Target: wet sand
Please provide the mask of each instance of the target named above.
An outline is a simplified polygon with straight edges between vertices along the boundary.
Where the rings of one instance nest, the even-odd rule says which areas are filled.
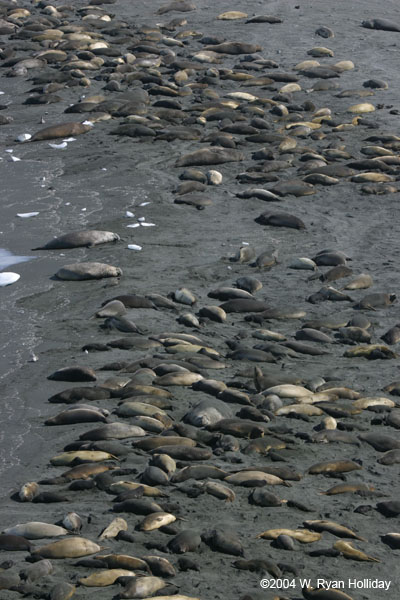
[[[182,168],[174,168],[176,159],[205,145],[195,141],[151,141],[108,135],[123,119],[100,122],[62,150],[51,149],[47,142],[19,144],[14,139],[23,132],[32,134],[44,126],[88,117],[62,112],[83,95],[102,93],[114,98],[116,93],[103,91],[104,82],[91,78],[91,87],[63,88],[60,102],[43,106],[22,105],[31,84],[26,77],[7,78],[2,69],[0,102],[10,104],[4,112],[15,120],[0,128],[1,233],[0,246],[18,256],[32,256],[32,260],[6,267],[22,276],[18,282],[0,290],[2,309],[0,317],[1,366],[3,407],[0,426],[1,530],[18,522],[39,521],[54,523],[72,510],[89,519],[81,534],[93,541],[113,517],[111,497],[102,491],[66,491],[69,502],[46,504],[20,503],[10,498],[24,482],[59,476],[63,469],[49,466],[49,459],[97,423],[44,427],[43,420],[61,411],[64,405],[48,404],[48,397],[76,384],[46,380],[58,368],[77,364],[95,369],[99,385],[116,372],[98,370],[108,362],[137,360],[154,352],[116,350],[84,354],[81,346],[127,336],[117,331],[105,332],[93,314],[107,298],[127,293],[167,295],[184,285],[199,298],[193,312],[207,304],[221,304],[206,297],[212,288],[232,285],[239,276],[252,275],[264,284],[256,297],[271,306],[295,306],[307,312],[304,319],[265,322],[260,326],[278,331],[291,339],[305,321],[330,316],[349,319],[356,313],[352,305],[371,292],[399,293],[398,261],[400,249],[397,209],[399,194],[366,195],[348,177],[329,187],[315,185],[315,195],[301,197],[287,196],[277,203],[238,199],[235,194],[254,186],[239,184],[235,177],[253,164],[251,153],[268,144],[253,144],[236,135],[245,161],[199,168],[204,172],[213,167],[223,174],[222,186],[209,186],[204,193],[213,203],[200,212],[191,206],[173,204]],[[235,533],[242,542],[245,558],[268,558],[277,563],[287,563],[299,571],[283,574],[297,586],[280,594],[293,600],[302,597],[298,577],[334,580],[376,578],[393,582],[389,591],[343,589],[354,599],[395,598],[399,582],[396,570],[399,552],[382,543],[380,536],[398,530],[398,518],[387,519],[373,508],[364,514],[355,511],[356,507],[399,498],[398,465],[386,466],[376,463],[381,454],[366,444],[308,444],[301,435],[310,434],[322,418],[313,416],[307,421],[278,417],[273,423],[287,426],[286,449],[278,451],[287,462],[274,462],[267,456],[226,452],[207,461],[228,471],[253,466],[290,466],[304,476],[289,487],[270,488],[282,499],[300,501],[314,510],[308,513],[283,505],[271,509],[248,504],[249,489],[231,485],[237,499],[230,505],[205,493],[193,498],[172,486],[166,488],[170,502],[178,504],[179,528],[203,531],[218,527]],[[364,118],[377,129],[363,125],[333,135],[328,124],[321,128],[329,137],[318,141],[298,138],[298,145],[320,153],[331,144],[342,145],[357,160],[367,137],[378,132],[398,135],[398,122],[400,78],[397,59],[400,33],[362,29],[361,20],[380,16],[400,24],[397,2],[386,2],[384,16],[374,1],[325,3],[287,1],[282,2],[204,5],[198,0],[196,11],[184,13],[189,25],[180,28],[262,45],[261,55],[279,63],[279,71],[291,72],[313,46],[328,46],[336,56],[318,59],[323,65],[351,59],[356,68],[339,76],[339,90],[307,93],[315,79],[300,78],[303,91],[293,94],[293,105],[311,100],[317,108],[329,107],[337,122],[351,122],[348,105],[370,101],[379,109]],[[319,376],[358,391],[364,396],[390,396],[381,389],[398,378],[398,360],[349,359],[342,356],[351,346],[328,344],[329,355],[289,357],[277,364],[257,363],[265,373],[285,371],[309,382]],[[234,556],[212,550],[203,543],[199,552],[187,554],[199,565],[199,571],[179,572],[171,581],[184,594],[201,598],[273,598],[280,593],[260,589],[261,574],[233,569]],[[346,525],[368,541],[354,544],[381,563],[355,562],[341,557],[309,557],[308,552],[316,547],[331,547],[338,538],[329,533],[311,547],[296,542],[293,553],[272,547],[270,541],[255,538],[264,530],[276,527],[300,528],[306,519],[328,519]],[[294,257],[311,257],[324,248],[339,249],[349,256],[354,274],[368,272],[375,282],[371,289],[348,292],[354,302],[323,302],[313,305],[305,300],[324,284],[307,280],[311,273],[287,268]],[[317,461],[345,459],[359,460],[364,469],[343,477],[348,481],[370,485],[384,497],[348,495],[326,496],[319,494],[342,480],[305,473]],[[225,358],[228,340],[236,339],[250,348],[259,341],[251,336],[258,325],[244,321],[244,314],[229,314],[226,323],[206,322],[196,334]],[[121,236],[119,244],[59,251],[30,251],[55,236],[80,229],[110,230]],[[65,264],[89,260],[120,266],[124,273],[117,285],[111,280],[72,282],[54,280],[54,274]],[[120,20],[139,26],[169,21],[181,13],[154,14],[164,2],[119,2],[102,6]],[[129,309],[127,315],[149,335],[169,331],[193,333],[176,322],[177,313],[166,310]],[[147,554],[146,543],[166,544],[171,537],[161,532],[146,533],[133,531],[141,517],[124,513],[136,543],[109,541],[110,551],[140,556]],[[58,581],[75,581],[93,570],[74,566],[75,560],[54,561],[54,573],[34,583],[35,592],[45,595]],[[259,252],[278,250],[278,264],[270,270],[260,270],[228,260],[245,241]],[[206,378],[252,385],[251,370],[256,363],[227,360],[228,369],[205,372]],[[253,220],[268,209],[294,214],[306,223],[306,231],[261,226]],[[381,335],[400,320],[397,302],[391,307],[366,313],[371,322],[372,341],[379,344]],[[233,9],[279,16],[283,22],[275,25],[216,20],[217,14]],[[172,417],[177,423],[190,408],[209,395],[174,386]],[[366,98],[336,98],[341,89],[360,89],[367,78],[385,79],[390,87]],[[366,410],[350,419],[340,419],[358,434],[371,429],[371,422],[384,416]],[[220,95],[239,90],[270,97],[275,93],[222,79],[215,88]],[[114,598],[120,587],[77,589],[76,598]],[[140,473],[147,464],[149,455],[131,452],[120,466]],[[189,39],[184,48],[171,48],[184,58],[203,48],[196,39]],[[26,552],[4,552],[1,557],[13,560],[16,573],[25,565]],[[298,155],[292,154],[293,167],[277,173],[280,180],[298,177]],[[223,55],[217,68],[233,68],[241,57]],[[372,430],[398,439],[397,429],[376,423]],[[322,24],[333,29],[335,38],[323,39],[314,34]],[[113,411],[117,401],[104,399],[93,403]],[[126,227],[142,217],[154,227]],[[37,217],[19,219],[16,213],[40,211]],[[180,97],[188,113],[194,97]],[[5,599],[20,597],[16,591],[1,591]],[[126,248],[129,243],[143,247],[139,253]],[[167,556],[177,569],[177,555],[158,553]],[[230,403],[233,416],[242,407]],[[20,161],[10,162],[9,148]],[[267,119],[278,126],[264,106]],[[256,184],[270,190],[274,184]],[[341,289],[343,280],[331,284]],[[237,376],[247,368],[248,377]]]

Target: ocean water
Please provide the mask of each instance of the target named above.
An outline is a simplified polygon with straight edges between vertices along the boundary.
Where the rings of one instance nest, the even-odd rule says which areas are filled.
[[[12,265],[28,261],[36,258],[32,256],[21,256],[15,255],[10,251],[0,247],[0,270],[4,270]]]
[[[48,213],[51,206],[47,186],[43,187],[43,180],[47,185],[50,178],[48,174],[49,166],[35,161],[21,161],[15,163],[0,159],[0,178],[2,191],[0,201],[0,271],[14,271],[20,275],[20,279],[11,285],[0,288],[0,380],[1,400],[0,423],[0,478],[1,484],[0,497],[9,495],[18,480],[18,469],[26,464],[30,454],[35,451],[32,442],[32,420],[40,413],[32,384],[37,363],[31,362],[35,355],[35,350],[40,341],[40,316],[23,303],[24,298],[41,291],[49,285],[41,257],[37,254],[31,252],[31,248],[37,245],[37,230],[42,231],[45,239],[49,218]],[[17,214],[39,210],[39,215],[31,218],[19,218]]]

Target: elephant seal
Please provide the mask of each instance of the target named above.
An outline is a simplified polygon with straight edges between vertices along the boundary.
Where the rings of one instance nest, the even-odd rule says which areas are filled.
[[[184,155],[176,161],[175,165],[176,167],[189,166],[212,165],[221,164],[229,162],[236,162],[241,161],[245,158],[242,153],[234,149],[219,147],[215,147],[197,150],[191,153]]]
[[[396,500],[392,500],[394,501],[389,501],[381,502],[376,505],[376,509],[387,518],[397,517],[400,513],[400,502]]]
[[[327,461],[318,463],[311,466],[308,470],[309,475],[310,474],[339,473],[343,473],[361,469],[363,467],[351,460],[338,460],[336,461]]]
[[[334,37],[334,33],[330,28],[325,26],[320,26],[322,27],[317,28],[315,32],[315,34],[321,37],[326,38],[332,38]]]
[[[48,523],[40,522],[30,522],[22,524],[18,524],[12,527],[6,529],[2,532],[8,535],[21,536],[29,540],[33,540],[42,538],[62,536],[66,535],[68,531],[62,527]]]
[[[179,1],[174,1],[167,5],[163,5],[157,10],[156,14],[161,15],[171,11],[184,12],[188,12],[196,10],[196,6],[193,2],[182,0],[177,0]]]
[[[75,592],[76,588],[73,585],[66,582],[61,582],[52,587],[49,593],[49,600],[69,600]]]
[[[48,426],[63,425],[67,425],[79,423],[94,422],[100,421],[106,423],[108,418],[98,410],[92,409],[88,407],[80,407],[78,408],[68,409],[46,420],[44,424]]]
[[[118,300],[112,300],[107,303],[102,305],[104,306],[94,314],[98,318],[104,318],[117,317],[124,316],[127,311],[124,303]],[[103,348],[100,344],[100,348],[98,345],[97,348],[99,350],[105,350],[109,347]],[[92,347],[94,349],[92,344],[84,348],[89,350],[89,347]]]
[[[388,545],[393,549],[399,549],[400,547],[400,534],[398,533],[388,533],[385,535],[381,536],[381,538],[382,542]]]
[[[303,597],[307,600],[343,600],[354,600],[351,596],[341,591],[336,590],[329,590],[322,588],[314,588],[308,587],[302,589],[302,593]]]
[[[122,569],[108,569],[110,570],[105,570],[94,573],[84,578],[78,580],[81,585],[87,587],[105,587],[113,584],[118,578],[123,577],[129,577],[130,580],[134,576],[134,572],[130,570]]]
[[[390,451],[396,449],[400,449],[400,441],[399,441],[389,436],[370,432],[372,433],[359,434],[359,439],[369,444],[376,450],[379,452],[385,452]]]
[[[376,292],[366,296],[359,301],[354,307],[361,310],[374,310],[387,307],[391,305],[395,302],[396,298],[396,294],[390,294],[384,293]]]
[[[34,250],[66,249],[81,247],[91,247],[100,244],[111,242],[115,242],[120,240],[120,236],[112,232],[96,230],[85,230],[83,231],[73,232],[62,235],[51,240],[42,246],[31,249]]]
[[[244,549],[238,537],[234,533],[216,529],[215,530],[203,532],[201,536],[202,539],[212,550],[235,556],[244,556]]]
[[[35,550],[30,553],[35,556],[39,556],[43,558],[77,558],[97,553],[102,550],[102,547],[88,539],[77,537],[70,537],[70,538],[49,544],[35,549]]]
[[[48,380],[63,381],[94,381],[97,379],[94,371],[90,368],[84,367],[65,367],[58,370],[48,376]]]
[[[293,539],[297,540],[302,543],[312,543],[321,539],[321,533],[311,531],[307,529],[294,529],[279,528],[277,529],[270,529],[261,533],[256,536],[259,540],[260,538],[264,539],[275,540],[281,535],[288,535]]]
[[[268,309],[268,306],[264,302],[251,298],[238,298],[226,301],[219,306],[227,313],[259,312],[262,312]]]
[[[252,54],[261,51],[261,46],[252,44],[237,42],[231,42],[227,41],[219,44],[214,44],[210,46],[206,46],[204,50],[209,51],[220,53],[233,55],[244,54]]]
[[[39,561],[24,568],[19,574],[21,578],[26,582],[27,587],[29,592],[29,584],[49,575],[54,571],[54,567],[50,560],[46,559],[43,559]],[[26,586],[20,586],[24,589]]]
[[[207,399],[194,406],[183,418],[184,422],[199,427],[215,423],[223,418],[227,418],[232,416],[230,408],[226,406],[224,402],[215,399],[213,400]]]
[[[95,262],[84,262],[80,263],[74,263],[61,268],[56,274],[56,278],[63,280],[78,281],[85,280],[98,279],[110,277],[118,277],[122,274],[122,270],[117,267],[103,263]]]
[[[22,485],[18,493],[19,500],[22,502],[28,502],[32,501],[35,496],[38,495],[39,491],[39,485],[35,482],[29,482],[27,483]]]
[[[88,431],[80,435],[79,440],[87,440],[94,441],[116,439],[123,439],[131,437],[140,437],[145,436],[145,431],[140,427],[130,425],[118,422],[113,422],[96,429]]]
[[[31,142],[38,141],[48,140],[67,137],[78,135],[88,132],[92,127],[92,125],[81,123],[75,122],[63,123],[65,124],[56,125],[44,128],[35,133],[29,141]]]
[[[174,538],[168,542],[167,547],[172,553],[181,554],[188,552],[194,552],[198,549],[201,544],[202,540],[200,535],[197,531],[191,530],[184,530],[177,534]]]
[[[4,534],[0,534],[0,550],[11,551],[30,551],[33,547],[29,540],[24,537],[20,535],[10,534],[2,533]]]
[[[398,449],[394,449],[386,452],[376,461],[380,464],[387,465],[391,465],[400,463],[400,450]]]
[[[140,577],[130,578],[130,581],[124,589],[124,591],[119,594],[119,598],[143,598],[154,595],[158,591],[166,586],[167,582],[162,579],[163,578],[152,576],[148,576],[144,577]]]
[[[277,227],[283,227],[292,228],[300,230],[305,229],[306,227],[303,221],[299,218],[293,215],[287,213],[266,211],[254,220],[259,224],[264,225],[269,225]]]
[[[284,501],[280,499],[276,496],[267,490],[265,486],[264,487],[254,488],[250,494],[249,499],[249,503],[265,507],[274,507],[281,506]]]
[[[10,570],[0,572],[0,590],[6,590],[17,589],[21,581],[20,576],[16,573]]]
[[[368,20],[362,22],[362,27],[370,29],[380,30],[385,31],[400,32],[400,26],[395,24],[391,20],[385,19],[376,18]]]
[[[276,24],[281,23],[283,22],[281,18],[275,16],[269,15],[257,15],[253,17],[252,17],[247,20],[246,19],[246,24],[255,23],[261,23]]]

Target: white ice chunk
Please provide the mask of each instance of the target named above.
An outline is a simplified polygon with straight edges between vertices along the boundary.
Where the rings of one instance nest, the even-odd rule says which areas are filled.
[[[67,146],[68,145],[67,142],[63,142],[59,144],[51,143],[48,144],[51,148],[56,149],[65,149]]]
[[[28,133],[24,133],[17,136],[16,141],[21,142],[25,142],[31,139],[32,135]]]
[[[19,274],[12,272],[4,272],[0,273],[0,287],[8,286],[9,285],[14,283],[19,280],[20,276]]]

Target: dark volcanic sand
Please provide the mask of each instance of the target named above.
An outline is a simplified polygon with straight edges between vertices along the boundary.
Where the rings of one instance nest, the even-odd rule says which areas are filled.
[[[49,466],[49,459],[97,423],[45,428],[43,421],[65,407],[47,403],[48,397],[76,384],[46,380],[47,376],[60,367],[78,364],[97,370],[99,384],[117,373],[97,369],[116,360],[133,361],[156,352],[116,350],[85,354],[80,350],[84,344],[120,338],[128,334],[100,329],[100,320],[90,318],[106,298],[126,293],[166,295],[185,285],[199,298],[193,310],[220,302],[206,297],[212,288],[232,285],[239,276],[253,275],[264,284],[256,297],[272,306],[296,306],[307,312],[305,319],[264,322],[261,326],[244,321],[244,314],[230,314],[224,324],[206,322],[199,332],[192,331],[224,357],[227,352],[226,340],[236,338],[249,347],[259,342],[250,334],[261,327],[281,332],[291,339],[305,321],[333,315],[347,320],[356,314],[353,304],[370,292],[399,293],[398,261],[400,250],[397,204],[400,194],[366,195],[347,177],[331,187],[316,185],[314,196],[286,196],[277,204],[256,199],[240,200],[235,194],[251,187],[270,189],[275,183],[239,185],[235,176],[255,164],[250,155],[268,144],[247,143],[242,135],[236,136],[245,161],[200,168],[204,173],[211,167],[223,173],[222,185],[203,192],[213,203],[204,210],[173,203],[182,168],[173,167],[180,155],[208,146],[197,141],[151,141],[108,135],[123,119],[101,121],[62,151],[50,148],[47,141],[20,145],[14,139],[48,125],[90,118],[90,113],[65,115],[63,111],[85,94],[118,98],[118,92],[103,91],[105,81],[92,78],[99,72],[88,71],[91,87],[68,87],[58,92],[62,102],[41,106],[22,104],[32,86],[27,77],[6,78],[7,68],[1,70],[0,100],[13,122],[0,128],[1,233],[0,246],[18,256],[32,256],[32,260],[5,268],[21,275],[19,282],[0,290],[2,309],[0,317],[2,404],[0,431],[1,529],[29,521],[57,522],[70,510],[91,518],[81,533],[93,541],[112,518],[110,496],[102,491],[65,491],[71,501],[57,504],[18,503],[10,498],[23,483],[60,475],[66,468]],[[400,581],[397,571],[399,552],[383,544],[379,536],[398,531],[398,518],[388,519],[373,509],[365,514],[354,512],[356,507],[399,498],[398,465],[384,466],[376,463],[381,454],[362,441],[360,447],[341,443],[307,444],[298,433],[311,433],[322,417],[312,417],[307,421],[279,417],[272,423],[287,426],[286,449],[279,452],[287,462],[274,462],[267,456],[224,453],[207,461],[228,471],[253,466],[290,466],[305,476],[290,487],[270,487],[281,499],[298,500],[315,510],[307,514],[285,504],[277,508],[254,507],[247,502],[250,489],[231,485],[237,499],[229,504],[205,493],[193,499],[171,486],[169,501],[180,504],[178,528],[202,531],[219,527],[236,533],[243,545],[245,558],[265,558],[297,568],[300,577],[318,580],[378,579],[392,582],[389,591],[343,589],[354,599],[395,598]],[[335,56],[315,59],[325,65],[352,59],[356,69],[340,74],[338,90],[308,93],[316,80],[300,76],[302,91],[292,94],[292,105],[311,100],[317,108],[329,107],[336,122],[350,122],[354,115],[345,111],[353,104],[370,102],[380,109],[364,116],[376,129],[363,125],[335,134],[329,124],[321,126],[325,139],[297,138],[297,146],[319,153],[329,147],[342,147],[358,160],[365,138],[376,133],[399,134],[399,105],[398,33],[361,28],[363,19],[381,17],[400,24],[398,2],[386,0],[383,15],[379,4],[371,0],[360,2],[243,2],[238,6],[223,2],[209,4],[197,0],[197,11],[155,15],[164,2],[118,2],[102,9],[134,27],[163,23],[185,15],[189,24],[165,35],[172,37],[184,29],[262,45],[261,56],[277,61],[280,72],[291,72],[315,45],[333,49]],[[398,378],[398,359],[370,361],[342,356],[351,346],[329,344],[329,355],[290,357],[278,364],[256,363],[267,373],[289,372],[308,382],[319,376],[367,395],[391,397],[381,389]],[[199,553],[188,554],[199,566],[199,571],[179,572],[176,554],[166,554],[179,573],[172,580],[186,596],[202,598],[273,598],[280,593],[259,589],[261,574],[233,569],[234,556],[211,550],[203,543]],[[338,249],[350,256],[354,274],[368,272],[375,282],[371,289],[348,292],[355,302],[310,304],[305,299],[324,285],[319,280],[307,281],[312,272],[287,268],[294,257],[311,257],[324,248]],[[304,520],[326,518],[348,526],[368,542],[355,542],[355,546],[382,562],[355,562],[341,557],[309,557],[310,549],[331,547],[339,538],[325,532],[321,541],[310,545],[297,543],[291,553],[255,536],[270,527],[301,528]],[[368,484],[384,496],[318,495],[342,479],[305,474],[315,462],[345,458],[360,461],[364,469],[343,476],[345,481]],[[80,229],[106,229],[122,236],[119,244],[60,251],[30,251],[55,236]],[[124,269],[120,281],[58,281],[52,276],[65,264],[87,260],[110,263]],[[151,335],[166,331],[193,332],[176,323],[176,312],[133,309],[126,315]],[[75,560],[54,561],[54,573],[34,583],[35,593],[45,594],[58,581],[74,581],[95,571],[74,566]],[[268,271],[228,261],[245,241],[258,252],[278,250],[278,264]],[[152,553],[143,544],[169,542],[167,533],[135,533],[136,543],[108,541],[109,552],[141,556]],[[268,209],[294,214],[306,222],[306,231],[260,226],[253,219]],[[173,386],[173,410],[167,411],[177,423],[192,406],[210,395]],[[372,343],[399,321],[398,304],[366,314],[371,319]],[[280,16],[281,24],[245,24],[245,20],[222,21],[215,18],[227,9]],[[204,372],[205,378],[252,383],[252,377],[237,377],[237,373],[252,369],[255,363],[226,360],[228,369]],[[235,90],[270,99],[276,92],[222,79],[214,88],[221,97]],[[340,90],[359,89],[370,78],[385,79],[390,87],[367,97],[336,98]],[[354,427],[354,433],[371,429],[371,421],[382,416],[366,410],[350,419],[337,419]],[[108,588],[78,588],[76,598],[110,599],[118,593],[119,585]],[[277,173],[280,180],[298,177],[299,153],[279,155],[275,147],[276,159],[293,160],[293,167]],[[149,455],[131,452],[121,467],[143,470]],[[203,49],[197,38],[187,38],[185,48],[171,47],[183,58]],[[1,559],[13,559],[16,573],[25,566],[26,552],[1,552]],[[280,594],[293,600],[302,597],[298,578],[288,571],[283,575],[297,585]],[[232,68],[241,57],[221,55],[221,63],[205,67]],[[398,439],[397,429],[374,423],[372,430]],[[202,98],[196,89],[193,96],[177,97],[186,109]],[[325,40],[314,33],[322,25],[332,28],[336,36]],[[264,103],[265,116],[274,131],[282,127]],[[131,532],[142,517],[122,512]],[[142,216],[155,227],[126,228]],[[94,405],[113,410],[117,400],[94,401]],[[21,220],[15,214],[39,210],[37,217]],[[2,591],[1,599],[20,597],[16,591]],[[75,8],[64,18],[80,24]],[[204,127],[207,133],[218,129],[214,120]],[[140,253],[126,249],[128,243],[142,246]],[[8,47],[8,35],[0,36],[0,48]],[[41,11],[22,1],[35,17]],[[330,284],[340,290],[348,279]],[[304,112],[299,120],[309,121],[313,114]],[[10,162],[9,148],[21,161]],[[233,416],[242,407],[230,403]],[[161,75],[168,82],[167,69],[160,67]],[[131,219],[124,217],[127,210],[135,214]],[[150,96],[151,103],[164,96]]]

